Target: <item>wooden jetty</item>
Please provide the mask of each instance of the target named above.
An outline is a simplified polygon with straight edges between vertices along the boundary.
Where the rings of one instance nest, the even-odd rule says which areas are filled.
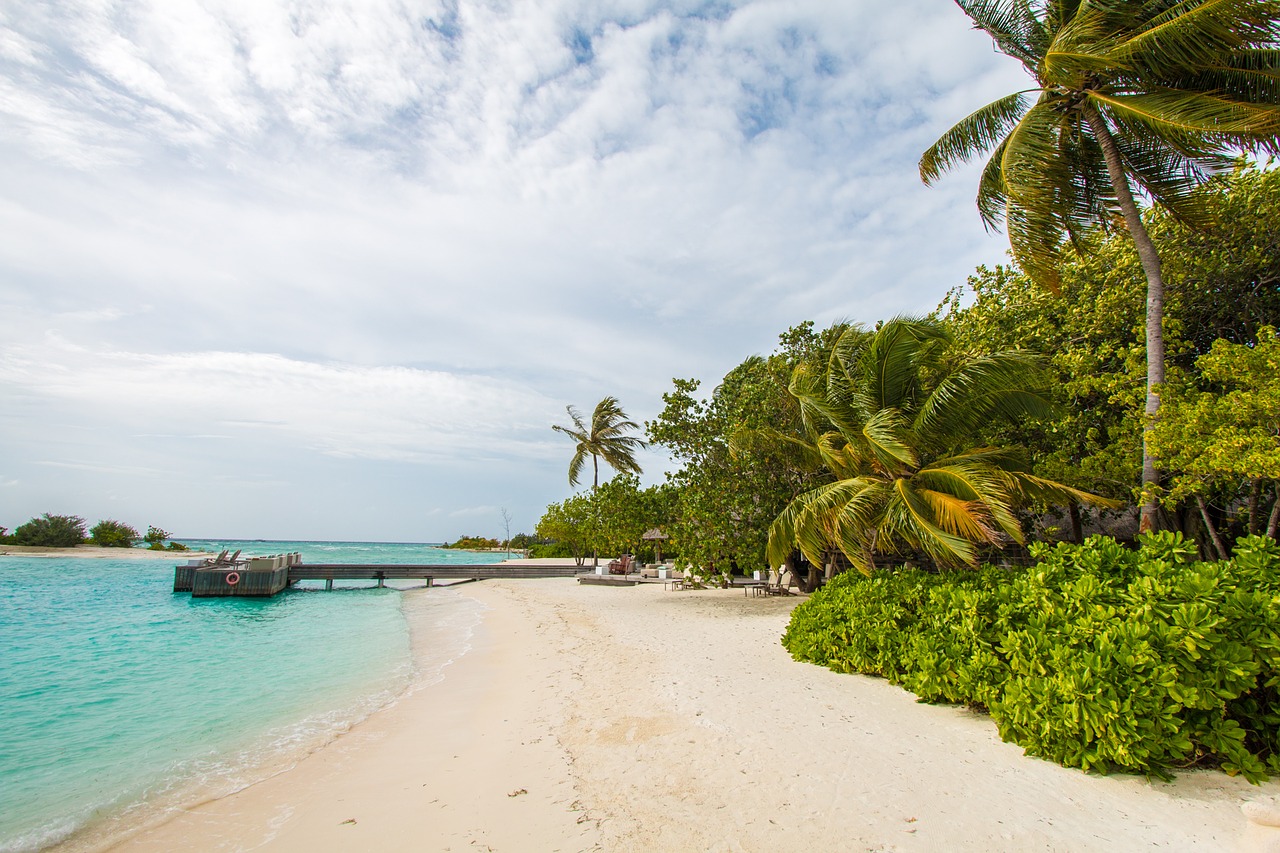
[[[574,565],[534,565],[522,566],[517,563],[464,565],[454,564],[432,565],[368,564],[304,564],[298,554],[222,562],[210,561],[175,567],[174,592],[190,591],[193,597],[261,597],[272,596],[303,580],[325,581],[325,589],[331,590],[335,581],[372,580],[381,588],[386,580],[423,580],[429,587],[437,580],[467,581],[493,579],[576,577],[583,569]]]

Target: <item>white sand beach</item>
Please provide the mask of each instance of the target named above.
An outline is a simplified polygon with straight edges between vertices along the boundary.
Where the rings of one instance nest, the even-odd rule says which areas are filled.
[[[121,851],[610,851],[1261,850],[1272,840],[1244,821],[1241,803],[1280,794],[1277,783],[1256,787],[1218,772],[1185,772],[1173,784],[1127,776],[1097,777],[1022,755],[1021,748],[1000,741],[991,720],[961,709],[918,704],[911,695],[880,680],[834,673],[792,661],[777,641],[798,598],[748,598],[737,590],[665,591],[661,585],[609,588],[553,579],[476,583],[450,591],[407,592],[411,620],[416,596],[456,593],[477,599],[488,608],[469,652],[446,669],[443,681],[406,696],[292,768],[229,797],[198,805],[113,847]]]

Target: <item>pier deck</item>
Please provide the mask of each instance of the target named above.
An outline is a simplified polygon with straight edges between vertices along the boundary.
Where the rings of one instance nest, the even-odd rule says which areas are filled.
[[[574,577],[583,572],[583,568],[570,564],[559,565],[479,564],[404,565],[394,564],[309,564],[298,562],[284,566],[267,565],[267,560],[251,560],[232,564],[175,567],[175,591],[190,591],[194,597],[272,596],[301,581],[325,581],[326,589],[332,589],[335,581],[374,580],[381,588],[386,580],[424,580],[428,586],[441,579],[460,580],[552,578]]]

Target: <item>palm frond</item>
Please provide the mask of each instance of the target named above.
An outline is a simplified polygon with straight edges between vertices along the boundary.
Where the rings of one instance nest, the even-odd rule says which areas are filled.
[[[1166,88],[1185,91],[1212,92],[1233,100],[1276,105],[1280,102],[1280,49],[1260,48],[1234,52],[1207,66],[1183,70],[1163,76],[1162,81]]]
[[[1280,106],[1242,102],[1214,95],[1154,89],[1146,92],[1133,94],[1111,94],[1103,92],[1090,92],[1088,96],[1114,116],[1164,134],[1187,134],[1204,135],[1232,144],[1246,144],[1260,137],[1273,137],[1280,133]]]
[[[895,472],[917,467],[919,458],[913,448],[909,434],[910,423],[902,412],[894,408],[887,407],[875,412],[867,421],[863,428],[862,434],[868,447],[885,470]]]
[[[914,431],[921,441],[944,447],[954,437],[972,435],[979,426],[997,417],[1013,419],[1045,417],[1053,410],[1044,393],[1048,386],[1048,376],[1040,359],[1026,352],[1002,352],[971,359],[943,378],[924,400],[912,425]]]
[[[893,498],[886,510],[887,531],[926,553],[939,564],[945,566],[976,565],[976,553],[972,543],[944,529],[937,524],[927,501],[904,480],[898,480],[893,485]]]
[[[926,185],[932,184],[940,175],[953,167],[998,146],[1030,106],[1025,92],[1016,92],[989,104],[969,115],[943,134],[921,157],[918,164],[921,178]]]
[[[933,519],[938,527],[951,534],[970,542],[981,542],[989,544],[997,544],[999,540],[996,529],[989,523],[989,514],[982,502],[962,499],[946,492],[917,488],[917,493],[929,507]]]
[[[835,515],[833,530],[833,543],[855,567],[865,574],[870,575],[874,569],[874,544],[878,540],[877,532],[892,488],[886,482],[867,482],[865,486],[841,506]]]
[[[992,37],[1000,51],[1021,61],[1028,70],[1034,73],[1046,36],[1044,26],[1026,0],[956,0],[957,4],[974,22],[977,27],[985,31]]]
[[[1106,498],[1050,480],[1034,476],[1027,473],[1017,473],[1014,478],[1017,487],[1024,500],[1043,504],[1058,505],[1079,503],[1110,508],[1122,506],[1122,502]]]
[[[929,356],[931,342],[944,342],[950,340],[950,334],[943,325],[935,321],[897,317],[884,322],[861,355],[858,378],[864,386],[864,393],[870,406],[875,410],[890,408],[911,409],[918,395],[921,370]]]
[[[981,175],[976,200],[976,204],[985,227],[990,231],[999,229],[1004,221],[1008,196],[1005,190],[1003,178],[1002,163],[1007,144],[1007,139],[1002,141],[993,151]]]
[[[1134,21],[1132,35],[1119,41],[1105,55],[1113,66],[1131,69],[1144,78],[1178,73],[1188,68],[1212,66],[1222,55],[1241,49],[1272,44],[1276,38],[1276,22],[1280,12],[1280,4],[1271,0],[1186,0],[1147,21]]]
[[[1015,482],[1003,468],[978,453],[939,461],[920,471],[916,479],[922,485],[980,504],[986,513],[1006,534],[1019,543],[1023,541],[1022,527],[1013,513],[1018,496]]]
[[[570,485],[575,486],[579,484],[582,471],[586,460],[589,455],[585,449],[584,445],[580,444],[571,460],[569,467],[568,476]]]

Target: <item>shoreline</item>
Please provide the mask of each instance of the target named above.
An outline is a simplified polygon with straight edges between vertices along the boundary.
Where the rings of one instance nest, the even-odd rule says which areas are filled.
[[[792,661],[777,641],[797,598],[747,598],[733,590],[666,592],[656,585],[616,589],[552,580],[469,583],[453,592],[476,603],[483,613],[466,650],[443,669],[443,678],[412,690],[294,765],[230,796],[195,805],[113,846],[93,848],[122,851],[271,850],[736,850],[805,851],[817,849],[947,850],[1262,849],[1239,809],[1242,802],[1280,795],[1280,784],[1250,785],[1219,772],[1185,771],[1171,784],[1129,776],[1092,776],[1023,755],[1018,747],[1001,742],[990,719],[960,708],[919,704],[911,694],[880,680],[836,673]],[[413,597],[437,592],[404,592],[416,658],[431,644],[420,622],[414,627]]]
[[[44,558],[111,559],[159,559],[183,561],[214,556],[212,552],[189,550],[185,551],[155,550],[136,548],[105,547],[90,545],[81,545],[69,548],[36,546],[0,545],[0,556]]]

